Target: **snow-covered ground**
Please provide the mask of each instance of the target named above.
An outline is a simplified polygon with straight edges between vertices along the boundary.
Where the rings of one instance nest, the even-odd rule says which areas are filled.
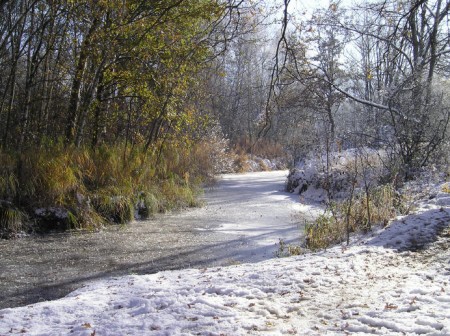
[[[11,309],[0,310],[0,335],[20,334],[29,335],[289,335],[361,335],[369,334],[394,335],[450,335],[450,252],[449,248],[450,194],[437,189],[433,197],[419,206],[416,214],[399,218],[388,227],[369,236],[357,237],[348,248],[338,246],[323,252],[287,258],[266,260],[258,263],[199,269],[160,272],[156,274],[107,279],[93,282],[62,299]],[[440,229],[441,234],[435,242],[436,233]]]

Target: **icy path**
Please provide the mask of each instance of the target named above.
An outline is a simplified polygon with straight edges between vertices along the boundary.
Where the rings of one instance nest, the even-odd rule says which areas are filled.
[[[150,275],[132,275],[93,282],[62,299],[18,308],[0,310],[0,335],[159,335],[230,335],[450,335],[450,195],[439,191],[434,197],[420,206],[416,214],[399,218],[386,229],[354,241],[349,248],[335,247],[325,252],[287,258],[267,260],[259,263],[174,271],[166,271]],[[426,247],[418,252],[407,251],[419,247]]]
[[[291,194],[283,192],[287,171],[229,175],[224,176],[217,186],[205,193],[207,205],[201,208],[184,211],[180,213],[159,216],[155,220],[135,222],[125,226],[112,226],[100,232],[81,234],[58,234],[30,237],[10,241],[0,240],[0,308],[12,307],[61,297],[78,288],[85,282],[111,276],[154,273],[159,271],[197,267],[207,267],[259,261],[273,257],[280,237],[291,242],[299,238],[301,232],[296,224],[300,219],[294,215],[301,206]]]
[[[299,202],[299,196],[284,191],[287,171],[275,171],[273,172],[262,172],[224,175],[221,179],[219,185],[211,191],[205,194],[207,206],[180,215],[183,221],[198,222],[198,230],[210,230],[234,235],[242,242],[239,251],[235,250],[230,256],[231,261],[239,262],[260,261],[273,257],[280,239],[287,243],[298,243],[302,234],[303,220],[316,214],[318,210],[313,206],[304,205]]]

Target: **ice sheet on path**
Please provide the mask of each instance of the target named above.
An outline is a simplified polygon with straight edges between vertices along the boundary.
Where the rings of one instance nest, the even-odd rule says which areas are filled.
[[[122,277],[94,282],[60,300],[0,311],[0,335],[18,334],[33,335],[283,335],[450,335],[450,259],[449,240],[442,238],[436,242],[429,242],[427,248],[434,253],[402,251],[414,234],[414,228],[425,234],[430,234],[439,228],[449,230],[450,208],[445,200],[448,194],[438,193],[435,198],[421,205],[417,216],[407,216],[393,223],[375,237],[361,240],[348,248],[336,247],[324,252],[281,259],[274,259],[254,264],[245,264],[226,267],[163,272],[151,275]]]
[[[238,260],[253,261],[259,261],[273,257],[280,239],[288,243],[299,243],[304,221],[299,214],[305,217],[313,217],[318,207],[301,204],[298,196],[285,191],[285,183],[288,171],[275,171],[271,172],[260,172],[241,174],[228,174],[223,176],[218,186],[214,187],[212,191],[206,194],[207,206],[182,215],[182,219],[191,218],[205,218],[214,225],[207,229],[234,235],[248,246],[249,253],[245,254],[245,248],[242,248],[243,257]]]

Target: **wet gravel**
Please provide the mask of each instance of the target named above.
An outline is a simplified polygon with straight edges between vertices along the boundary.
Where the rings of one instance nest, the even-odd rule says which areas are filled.
[[[249,204],[253,205],[265,197],[258,194],[258,186],[262,186],[261,193],[270,194],[267,190],[273,190],[272,194],[279,194],[284,182],[283,175],[271,175],[275,178],[262,181],[241,188],[233,182],[223,189],[213,190],[206,193],[208,204],[205,208],[190,210],[176,214],[161,215],[151,220],[137,221],[125,226],[111,226],[99,232],[87,233],[58,233],[41,236],[31,236],[13,240],[0,240],[0,309],[25,305],[37,302],[59,298],[82,286],[86,282],[101,278],[121,275],[153,273],[163,270],[228,265],[239,262],[256,261],[251,255],[262,256],[266,248],[253,242],[244,234],[234,234],[218,230],[222,223],[230,219],[229,211],[238,218],[242,217],[235,210],[224,210],[227,204],[232,203],[240,209],[244,199],[252,199]],[[255,218],[263,217],[263,213],[251,215]],[[267,187],[269,183],[273,183],[273,188]],[[284,211],[281,206],[278,211]]]

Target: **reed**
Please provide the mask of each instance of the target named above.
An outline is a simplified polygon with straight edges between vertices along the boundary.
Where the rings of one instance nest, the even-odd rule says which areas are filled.
[[[147,151],[137,146],[133,147],[122,144],[111,146],[104,145],[94,149],[86,148],[65,147],[60,144],[47,144],[45,148],[32,148],[20,153],[0,151],[0,158],[4,164],[0,169],[0,228],[2,232],[16,233],[20,231],[43,231],[43,228],[63,228],[87,230],[96,229],[106,223],[126,223],[136,218],[147,218],[158,212],[164,212],[172,209],[197,206],[201,204],[198,197],[201,193],[201,185],[214,177],[213,161],[204,166],[209,153],[205,149],[212,150],[214,146],[207,147],[203,144],[186,144],[174,141],[159,144]],[[47,216],[52,212],[45,209],[58,209],[57,216]],[[31,225],[23,225],[27,220]]]

